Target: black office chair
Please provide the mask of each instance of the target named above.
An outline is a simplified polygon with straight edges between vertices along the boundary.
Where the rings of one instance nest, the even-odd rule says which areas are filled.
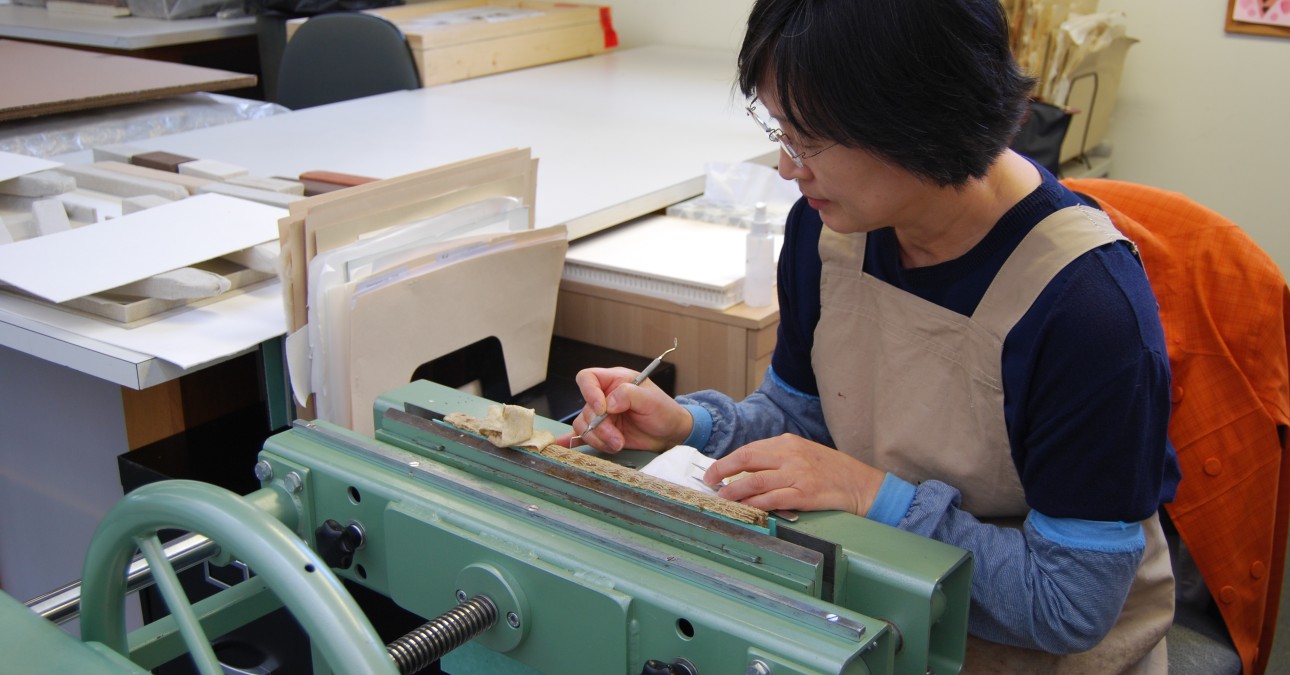
[[[392,23],[378,16],[357,12],[317,15],[305,21],[287,42],[283,51],[278,76],[276,102],[293,110],[394,91],[419,88],[420,82],[415,62],[403,35]]]

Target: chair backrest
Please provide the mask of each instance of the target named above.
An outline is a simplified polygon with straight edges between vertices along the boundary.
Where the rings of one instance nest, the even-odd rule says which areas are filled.
[[[378,16],[359,12],[345,12],[315,16],[302,23],[283,48],[275,102],[293,110],[394,91],[419,88],[420,81],[414,60],[403,35],[392,23]]]
[[[1181,194],[1124,182],[1099,179],[1063,180],[1070,189],[1095,198],[1120,230],[1136,244],[1160,307],[1171,367],[1174,405],[1169,430],[1183,473],[1176,499],[1166,507],[1216,603],[1247,673],[1261,673],[1266,666],[1276,625],[1285,566],[1287,527],[1290,516],[1290,460],[1283,461],[1290,408],[1290,291],[1276,263],[1232,222]]]

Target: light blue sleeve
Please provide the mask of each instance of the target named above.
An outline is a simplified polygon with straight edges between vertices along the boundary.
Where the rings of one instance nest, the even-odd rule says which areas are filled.
[[[1059,654],[1073,653],[1093,648],[1108,633],[1120,614],[1145,550],[1145,535],[1141,524],[1051,518],[1032,510],[1020,529],[987,524],[959,509],[959,491],[939,481],[925,481],[917,486],[907,514],[899,521],[899,528],[970,550],[974,557],[969,630],[975,636],[995,642]]]
[[[796,390],[779,378],[770,367],[758,389],[740,402],[715,390],[706,390],[676,398],[694,417],[693,431],[685,443],[713,457],[721,457],[750,442],[789,433],[833,447],[833,442],[825,425],[819,398]]]
[[[916,488],[911,484],[888,472],[869,510],[867,517],[872,520],[891,526],[898,526],[900,522],[908,512],[916,493]]]

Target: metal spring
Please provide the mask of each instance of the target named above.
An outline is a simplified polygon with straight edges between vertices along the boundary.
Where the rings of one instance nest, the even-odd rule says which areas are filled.
[[[483,595],[477,595],[461,603],[447,612],[415,629],[387,646],[387,651],[403,675],[408,675],[419,671],[493,626],[498,618],[498,611],[491,599]]]

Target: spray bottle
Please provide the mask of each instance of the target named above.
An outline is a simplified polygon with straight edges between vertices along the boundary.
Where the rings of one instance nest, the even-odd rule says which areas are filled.
[[[767,216],[765,203],[759,202],[755,205],[755,212],[746,242],[746,274],[743,287],[745,304],[751,307],[764,307],[772,304],[775,279],[774,252],[774,242],[770,229],[770,223]]]

